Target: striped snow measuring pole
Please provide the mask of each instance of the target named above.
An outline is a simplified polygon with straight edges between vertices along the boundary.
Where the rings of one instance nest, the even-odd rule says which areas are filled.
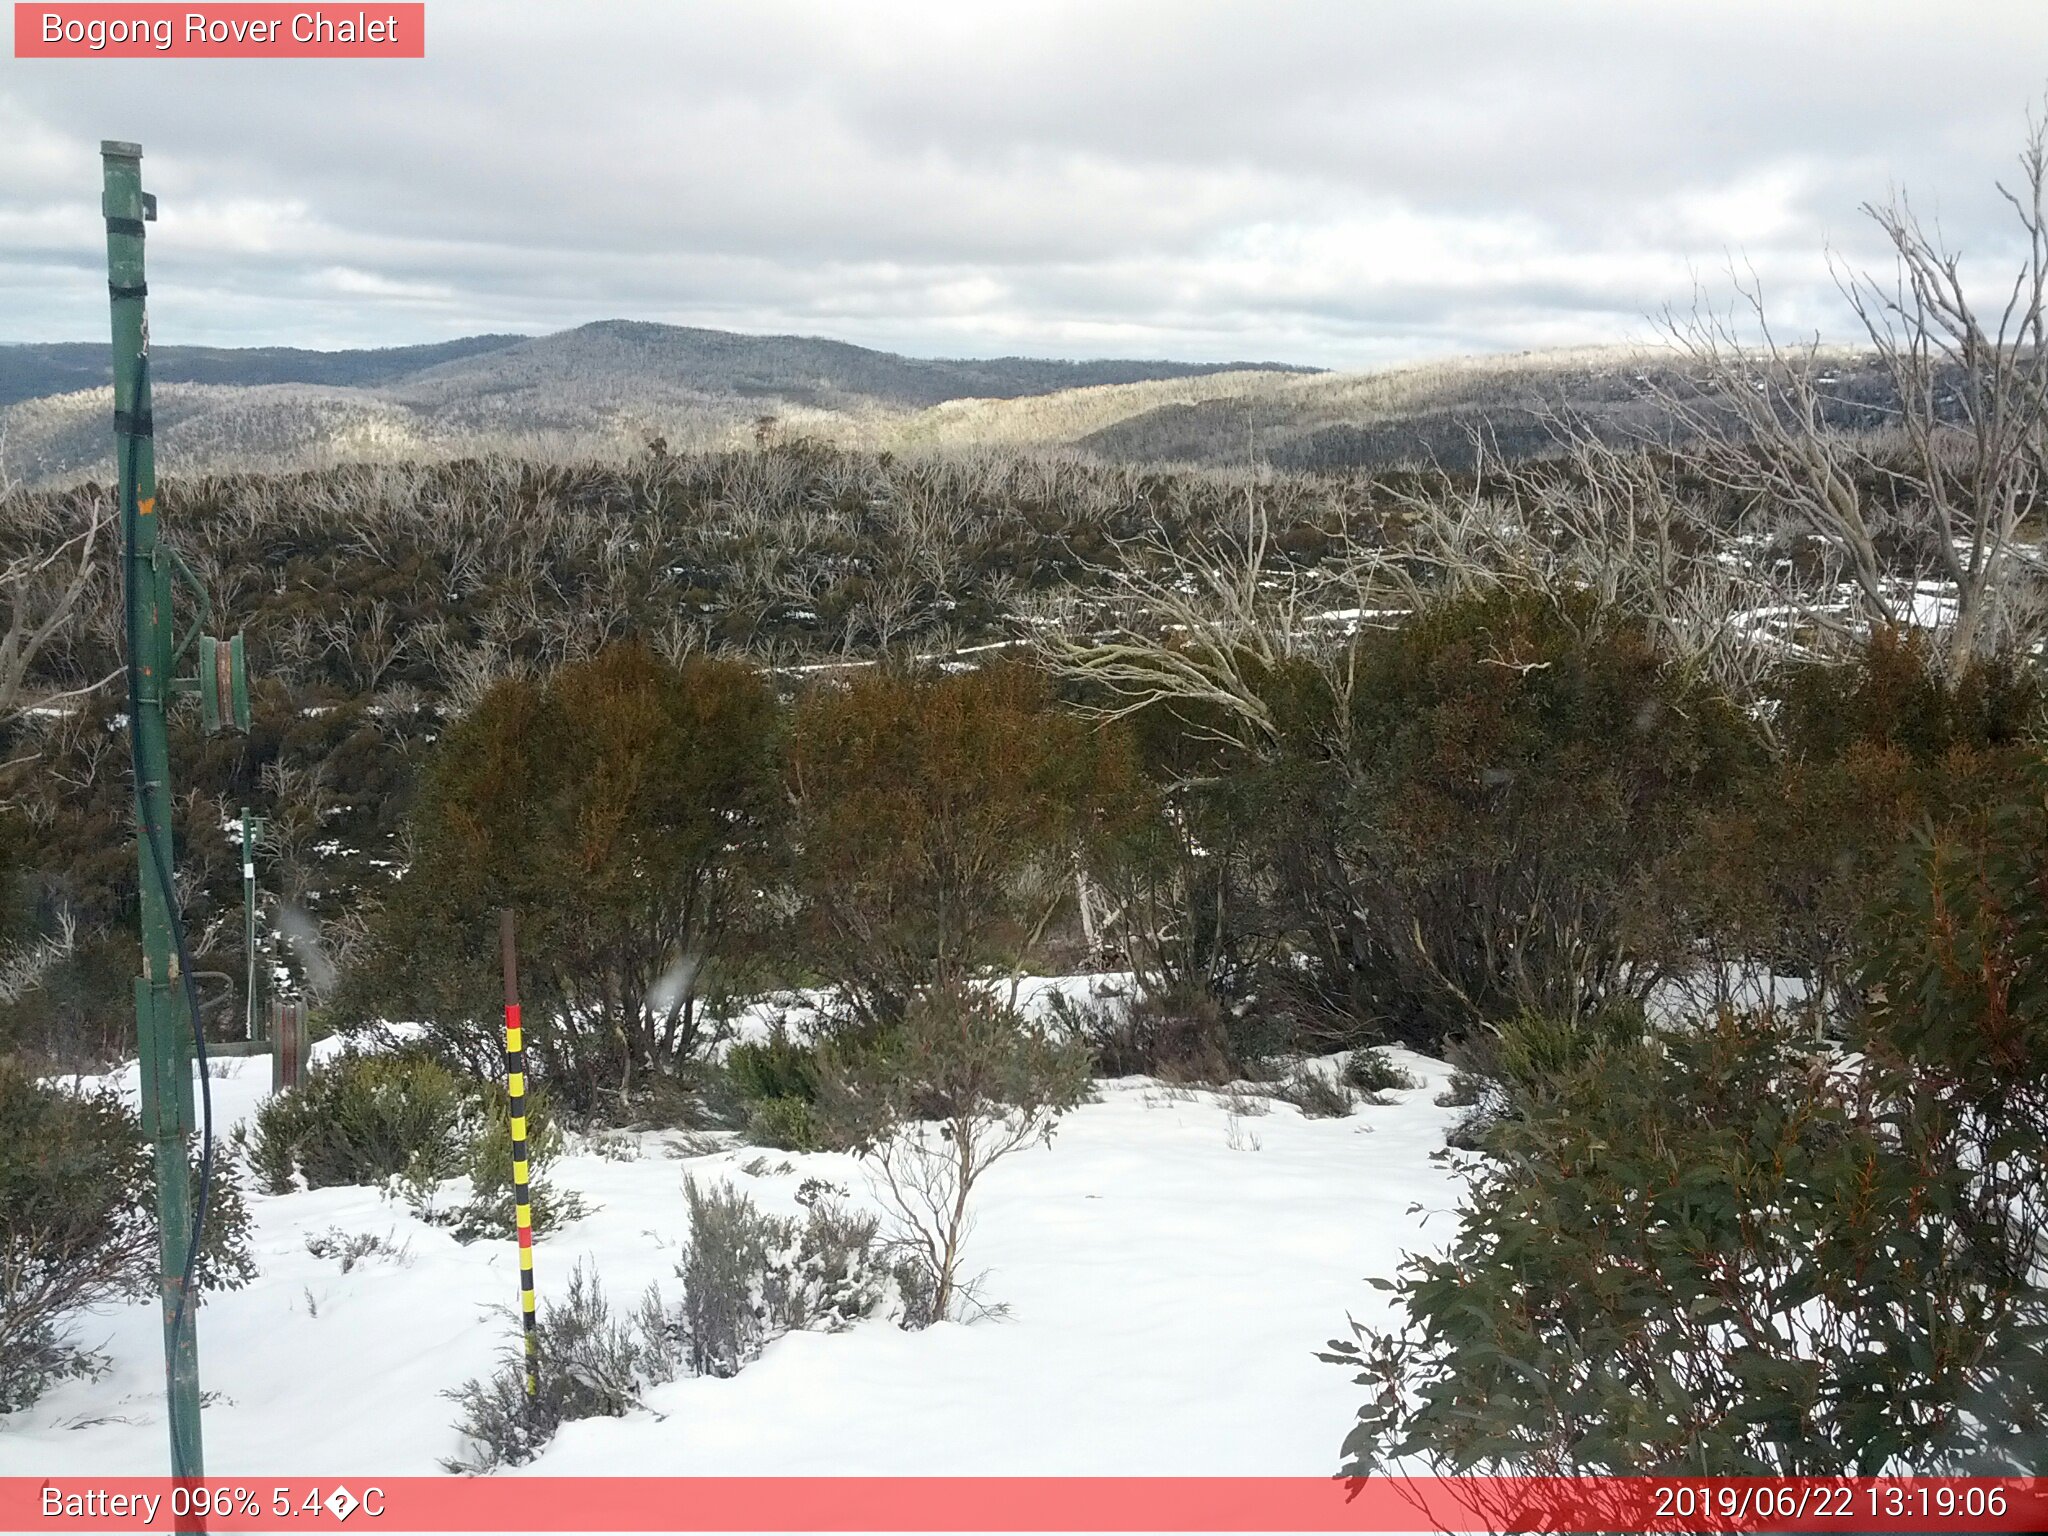
[[[538,1352],[533,1265],[533,1242],[525,1096],[525,1062],[517,980],[514,913],[509,909],[501,909],[501,930],[510,1133],[512,1145],[516,1232],[519,1250],[522,1326],[524,1333],[527,1396],[532,1399],[538,1395]]]

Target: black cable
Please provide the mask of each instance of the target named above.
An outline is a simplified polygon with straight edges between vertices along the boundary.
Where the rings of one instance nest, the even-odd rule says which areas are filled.
[[[138,821],[162,895],[175,948],[194,1041],[203,1110],[199,1192],[170,1333],[174,1350],[182,1341],[210,1204],[214,1141],[209,1069],[192,965],[181,911],[161,837],[147,812],[143,767],[136,723],[139,717],[140,691],[136,617],[138,601],[135,553],[139,514],[138,432],[129,434],[126,486],[122,507],[129,732]],[[138,408],[146,390],[148,359],[146,351],[139,356],[134,406]],[[159,678],[159,687],[168,687],[169,678]]]

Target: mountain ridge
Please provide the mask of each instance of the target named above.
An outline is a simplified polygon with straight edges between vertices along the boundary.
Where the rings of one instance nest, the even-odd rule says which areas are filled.
[[[827,338],[786,333],[751,333],[610,318],[539,336],[491,332],[447,341],[380,348],[332,349],[158,345],[151,355],[155,382],[243,386],[296,384],[385,389],[475,379],[493,365],[560,362],[604,348],[639,352],[664,367],[696,363],[710,392],[735,377],[755,391],[778,393],[787,382],[774,376],[774,368],[835,368],[846,377],[885,381],[885,390],[865,392],[896,405],[927,405],[967,397],[1008,398],[1058,389],[1235,371],[1320,372],[1278,362],[1187,363],[1164,359],[919,358]],[[105,342],[0,343],[0,407],[108,384],[112,378],[109,351]],[[864,393],[847,385],[839,393]]]
[[[1555,421],[1569,417],[1613,443],[1664,441],[1685,430],[1667,400],[1700,387],[1681,356],[1622,345],[1416,361],[1364,372],[1338,372],[1279,364],[1199,364],[1136,360],[916,359],[827,338],[743,333],[610,319],[539,337],[487,336],[375,352],[315,353],[284,349],[158,349],[153,400],[162,469],[175,475],[228,471],[280,472],[335,464],[499,455],[546,459],[630,457],[657,443],[674,452],[741,449],[796,440],[872,452],[984,450],[1069,453],[1104,462],[1337,472],[1409,464],[1470,465],[1478,442],[1511,459],[1555,451]],[[83,386],[0,405],[0,480],[49,487],[111,475],[110,385]],[[1831,421],[1856,430],[1881,424],[1890,386],[1871,359],[1844,352],[1828,406]],[[83,345],[57,357],[78,381]],[[263,382],[224,382],[243,366]],[[0,381],[14,359],[0,346]]]

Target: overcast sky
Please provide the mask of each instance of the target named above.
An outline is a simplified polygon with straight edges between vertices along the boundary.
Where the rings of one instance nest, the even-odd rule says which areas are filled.
[[[1997,200],[2048,78],[2048,7],[2039,2],[1567,4],[1554,0],[1084,3],[526,4],[429,0],[427,59],[407,62],[0,61],[0,340],[102,340],[106,330],[97,141],[138,139],[162,212],[149,244],[153,328],[159,341],[334,347],[435,340],[484,331],[545,332],[608,316],[825,335],[916,354],[1273,359],[1337,367],[1642,337],[1655,310],[1725,286],[1730,257],[1756,269],[1785,325],[1842,333],[1825,254],[1880,261],[1857,205],[1901,185],[1971,258],[2012,254],[2012,214]]]

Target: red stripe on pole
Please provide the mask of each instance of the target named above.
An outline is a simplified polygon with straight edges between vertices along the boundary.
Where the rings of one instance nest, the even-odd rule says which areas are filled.
[[[2048,1479],[1820,1478],[1378,1478],[1349,1483],[1330,1478],[992,1478],[986,1477],[818,1478],[292,1478],[255,1476],[211,1478],[185,1490],[186,1507],[203,1498],[216,1531],[332,1530],[337,1522],[327,1500],[346,1501],[362,1526],[378,1532],[584,1531],[1267,1532],[1589,1529],[1655,1530],[1679,1533],[1881,1531],[2001,1532],[2048,1529]],[[174,1519],[172,1478],[0,1478],[0,1530],[170,1530]],[[149,1516],[137,1496],[159,1501]]]
[[[521,1248],[530,1248],[532,1244],[532,1232],[530,1227],[522,1226],[518,1228],[518,1243]]]

